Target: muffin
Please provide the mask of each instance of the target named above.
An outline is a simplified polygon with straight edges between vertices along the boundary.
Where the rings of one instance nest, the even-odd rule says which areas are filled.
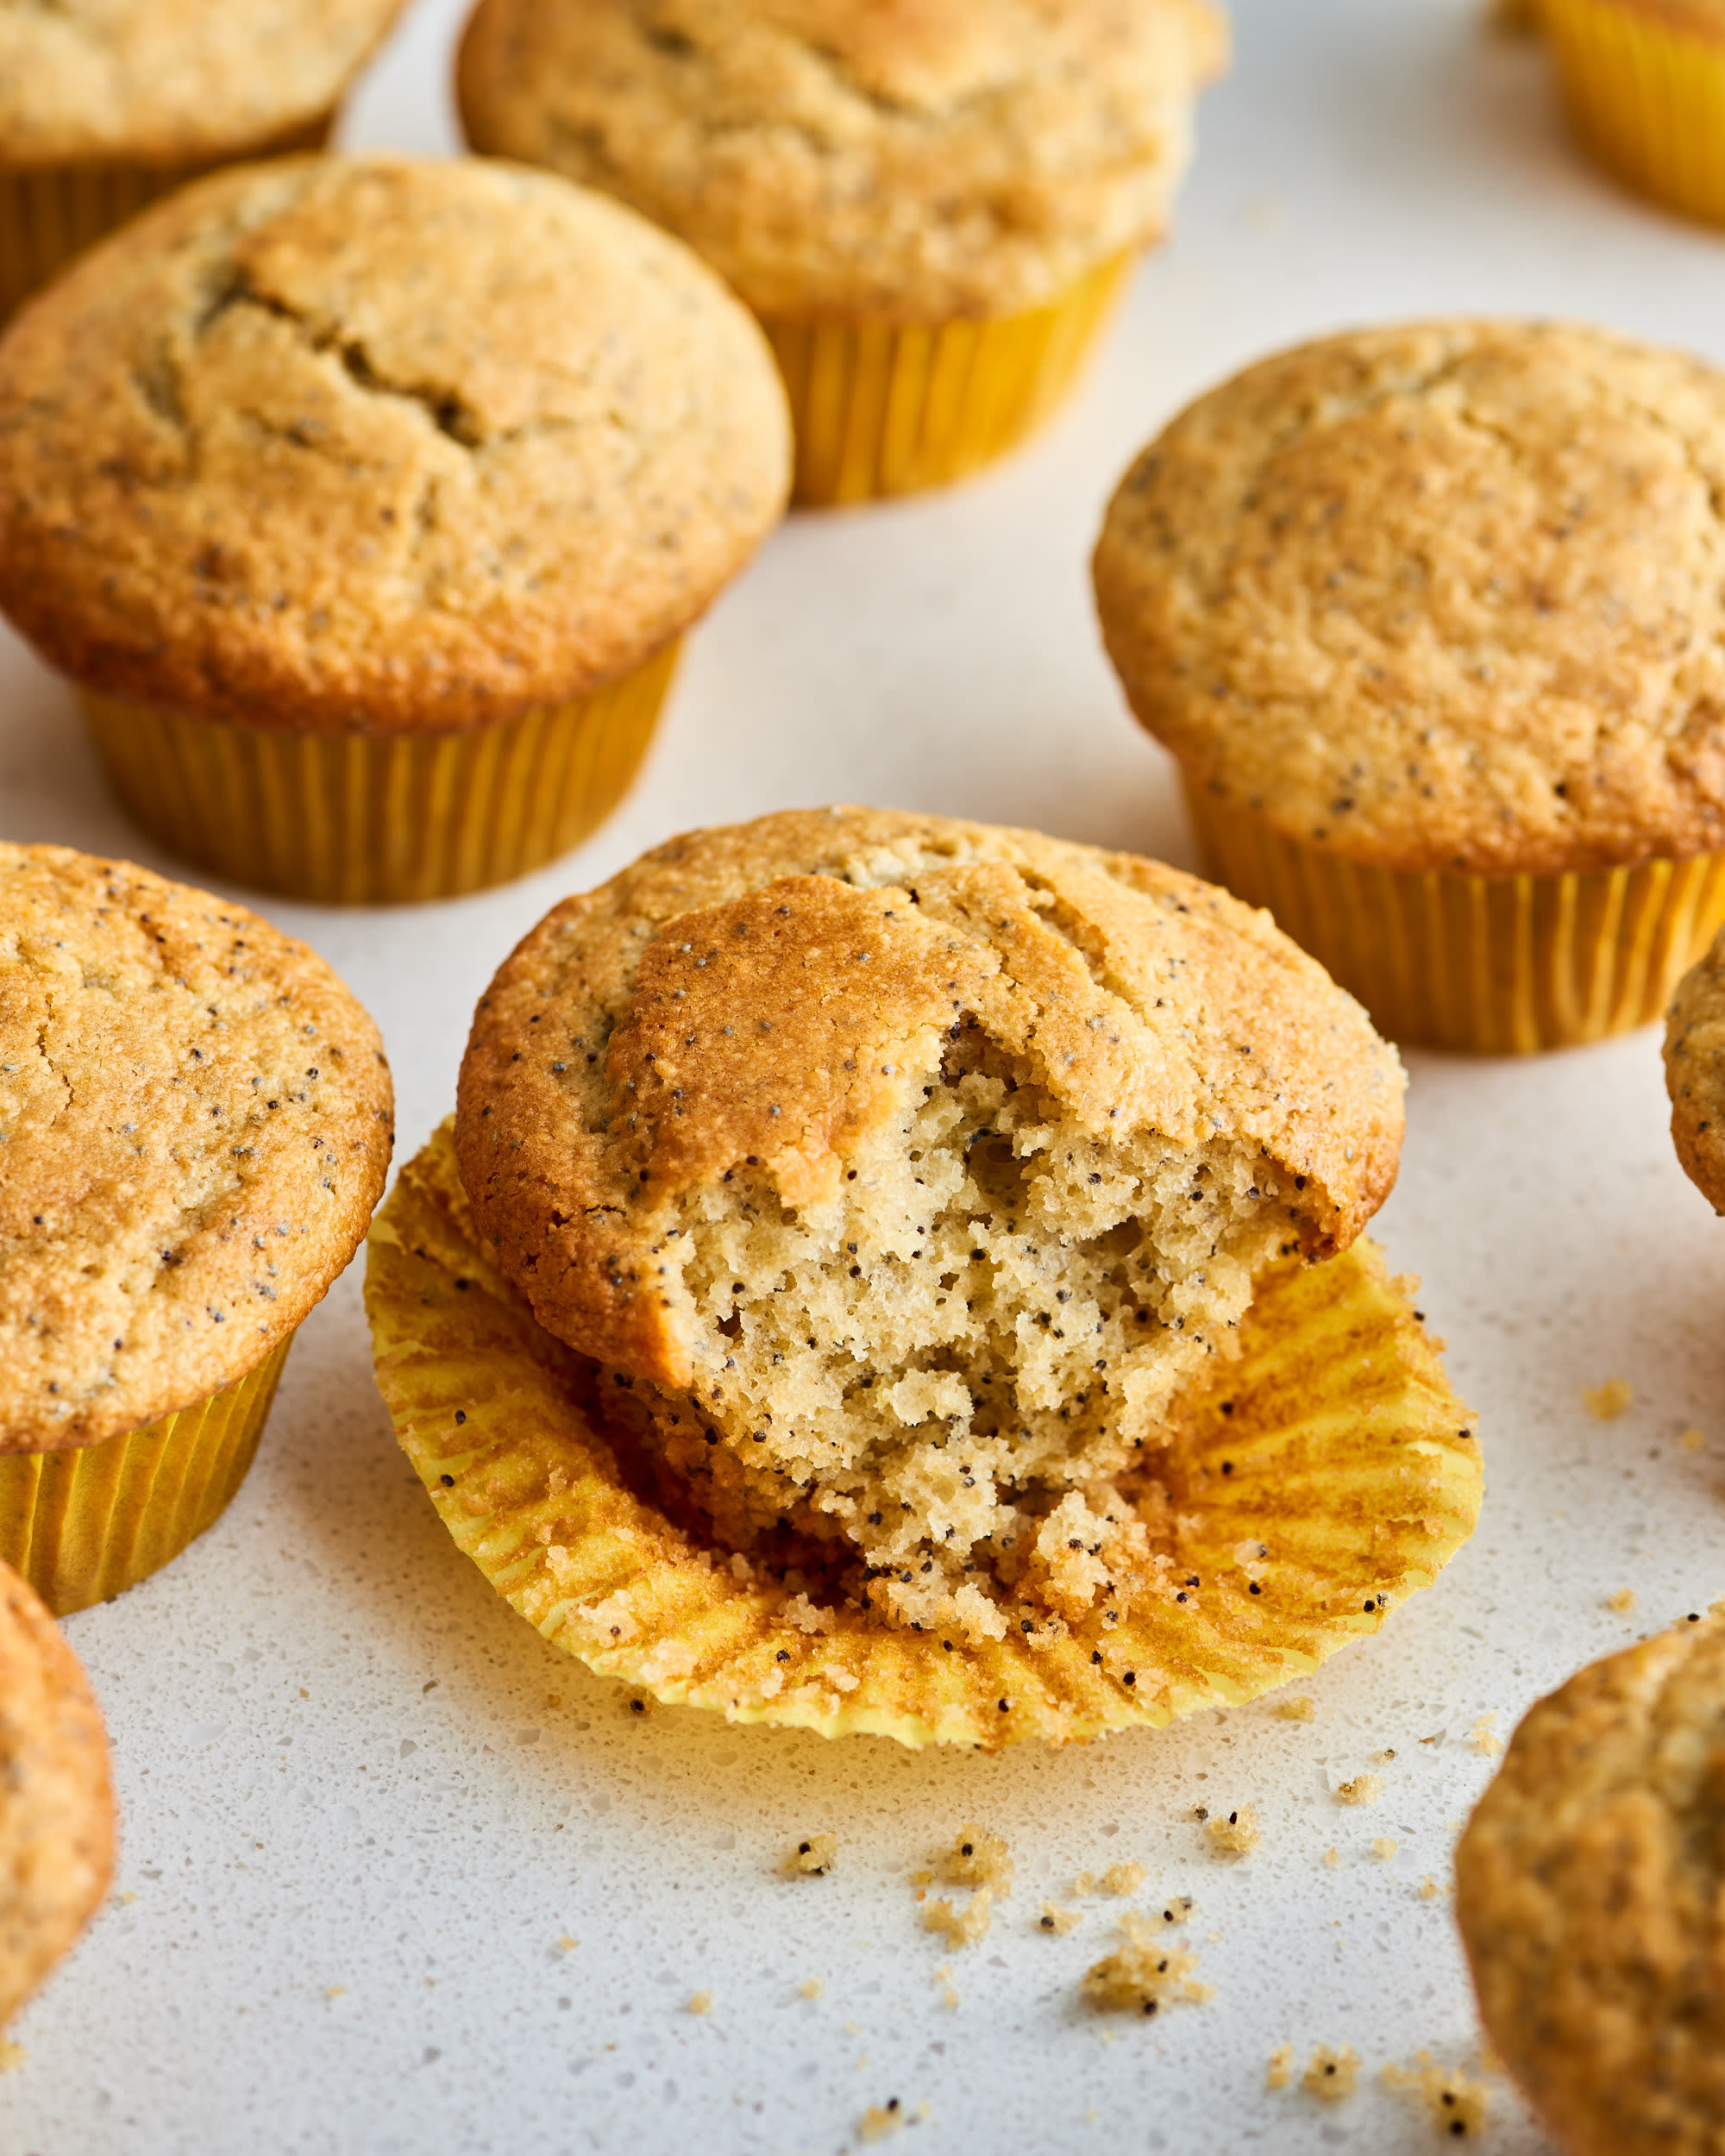
[[[1725,488],[1725,373],[1690,358],[1584,326],[1452,321],[1370,330],[1326,339],[1258,363],[1183,411],[1133,464],[1112,501],[1093,564],[1103,636],[1135,713],[1176,758],[1208,871],[1275,915],[1400,1040],[1502,1054],[1587,1041],[1652,1020],[1725,916],[1725,550],[1714,501]]]
[[[1538,0],[1540,21],[1553,53],[1567,110],[1578,135],[1603,164],[1633,188],[1690,216],[1725,223],[1725,6],[1721,0]]]
[[[1259,914],[1160,864],[986,825],[850,808],[787,814],[677,840],[549,916],[519,944],[479,1006],[453,1130],[411,1165],[374,1230],[368,1290],[381,1383],[402,1440],[461,1544],[541,1629],[600,1669],[737,1716],[971,1743],[1088,1734],[1245,1696],[1305,1670],[1434,1573],[1471,1528],[1479,1482],[1475,1436],[1397,1284],[1355,1238],[1393,1183],[1402,1127],[1400,1068],[1356,1006]]]
[[[386,901],[448,896],[522,874],[574,846],[622,796],[645,749],[682,633],[743,565],[782,511],[790,461],[783,396],[756,325],[692,254],[636,216],[550,175],[471,163],[304,158],[219,173],[175,196],[87,256],[19,317],[0,344],[0,607],[78,687],[110,778],[126,808],[163,845],[225,878],[332,902]]]
[[[480,0],[460,48],[457,95],[468,141],[480,151],[548,166],[618,196],[688,241],[761,317],[784,373],[797,425],[796,498],[809,505],[854,502],[944,484],[971,472],[1031,432],[1065,393],[1139,252],[1162,235],[1190,148],[1195,94],[1226,62],[1226,19],[1205,0]]]
[[[105,1896],[114,1865],[115,1813],[107,1748],[100,1716],[80,1666],[35,1595],[0,1564],[0,2029],[74,1943]]]
[[[221,1514],[248,1469],[293,1332],[357,1249],[381,1191],[391,1146],[392,1087],[375,1027],[322,960],[242,909],[132,867],[57,848],[0,844],[0,1552],[59,1615],[111,1595],[166,1563]]]
[[[1668,1015],[1665,1056],[1667,1087],[1672,1106],[1672,1129],[1678,1156],[1690,1178],[1719,1213],[1725,1213],[1725,931],[1682,981]]]
[[[54,5],[0,8],[0,319],[72,256],[156,197],[220,164],[323,144],[350,83],[388,30],[402,0],[232,0],[219,9],[172,0],[60,0]]]
[[[1572,2156],[1713,2156],[1725,2137],[1725,1623],[1701,1618],[1584,1669],[1527,1714],[1457,1847],[1457,1912],[1488,2036],[1552,2138]]]

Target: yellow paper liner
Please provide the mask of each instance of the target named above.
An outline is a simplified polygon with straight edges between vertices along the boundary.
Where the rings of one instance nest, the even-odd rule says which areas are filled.
[[[1672,13],[1632,0],[1540,0],[1541,23],[1552,49],[1571,122],[1585,144],[1606,167],[1639,191],[1692,217],[1725,222],[1725,34],[1685,25]]]
[[[460,1188],[448,1124],[403,1171],[370,1234],[367,1293],[379,1382],[399,1438],[455,1541],[509,1603],[556,1646],[664,1702],[710,1708],[734,1720],[889,1736],[907,1745],[1077,1740],[1245,1701],[1308,1673],[1348,1640],[1378,1629],[1388,1608],[1432,1581],[1473,1530],[1483,1487],[1476,1433],[1397,1282],[1368,1244],[1318,1268],[1285,1263],[1265,1279],[1221,1389],[1182,1415],[1164,1473],[1176,1521],[1172,1573],[1110,1626],[1101,1611],[1080,1630],[1032,1645],[1014,1628],[1000,1644],[889,1627],[850,1607],[824,1613],[818,1633],[794,1623],[777,1583],[745,1580],[627,1487],[606,1438],[578,1403],[579,1360],[549,1337],[483,1254]]]
[[[627,674],[580,699],[462,733],[323,734],[209,721],[82,692],[82,702],[110,783],[125,809],[150,836],[198,868],[242,884],[327,904],[394,904],[451,897],[513,880],[570,851],[603,821],[625,794],[646,752],[678,659],[674,642]]]
[[[928,323],[766,317],[762,324],[781,370],[791,405],[797,450],[793,499],[805,506],[836,506],[909,493],[953,483],[993,461],[1034,432],[1065,396],[1101,333],[1131,273],[1134,257],[1121,254],[1090,271],[1054,303],[1006,317]]]
[[[1279,925],[1364,1005],[1379,1030],[1398,1042],[1488,1054],[1527,1053],[1584,1044],[1638,1027],[1662,1016],[1678,981],[1725,920],[1725,853],[1596,872],[1495,877],[1378,868],[1287,837],[1252,812],[1234,809],[1189,786],[1186,797],[1208,874],[1242,898],[1271,910]]]
[[[0,1456],[0,1559],[25,1578],[56,1617],[113,1597],[164,1566],[215,1522],[235,1496],[251,1465],[292,1342],[292,1334],[250,1372],[205,1400],[138,1430],[85,1447]]]
[[[0,168],[0,322],[79,253],[161,196],[225,163],[323,147],[335,117],[330,112],[307,125],[223,159],[163,165],[121,160]]]

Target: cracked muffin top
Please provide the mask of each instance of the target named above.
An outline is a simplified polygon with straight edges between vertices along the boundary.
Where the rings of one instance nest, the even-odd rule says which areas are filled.
[[[192,1404],[247,1373],[295,1328],[352,1257],[380,1195],[391,1147],[392,1087],[376,1027],[321,958],[242,908],[131,866],[53,847],[0,844],[0,1455],[92,1444]]]
[[[461,1077],[456,1147],[474,1219],[544,1328],[611,1371],[605,1399],[733,1549],[837,1538],[890,1576],[883,1604],[917,1623],[1033,1543],[1061,1595],[1084,1605],[1105,1572],[1113,1527],[1106,1479],[1159,1443],[1169,1404],[1212,1357],[1230,1356],[1257,1277],[1278,1257],[1346,1246],[1393,1184],[1402,1131],[1401,1069],[1357,1005],[1260,912],[1162,864],[1014,830],[881,811],[793,812],[673,840],[592,893],[561,904],[517,948],[480,1004]]]
[[[1716,1611],[1587,1667],[1529,1711],[1456,1848],[1456,1910],[1489,2039],[1553,2138],[1571,2156],[1622,2156],[1656,2150],[1675,2156],[1716,2156],[1725,2113],[1725,1624]]]
[[[103,1723],[82,1669],[41,1603],[17,1576],[0,1564],[0,2028],[5,2023],[75,1940],[106,1894],[114,1862],[115,1808]]]
[[[1678,1157],[1690,1177],[1721,1214],[1725,1214],[1725,931],[1722,931],[1711,947],[1682,980],[1668,1014],[1665,1055],[1667,1088],[1672,1105],[1672,1130]]]
[[[0,604],[49,660],[90,689],[208,718],[326,730],[467,727],[575,697],[642,662],[701,613],[781,515],[789,478],[788,424],[780,381],[756,324],[691,253],[627,210],[551,175],[477,163],[296,158],[223,172],[183,191],[89,254],[17,317],[0,344]]]
[[[1386,868],[1543,874],[1630,865],[1725,849],[1725,372],[1692,358],[1582,325],[1456,320],[1335,336],[1266,360],[1197,401],[1141,454],[1115,493],[1095,557],[1095,584],[1106,643],[1138,718],[1179,759],[1189,784],[1263,817],[1284,834]]]
[[[217,156],[312,122],[329,110],[386,32],[403,0],[0,0],[0,167],[108,159],[171,164]]]
[[[1192,98],[1226,58],[1226,21],[1208,0],[480,0],[461,47],[457,89],[467,137],[479,150],[547,166],[618,196],[687,241],[762,314],[834,313],[920,319],[1007,312],[1050,301],[1090,267],[1158,236],[1190,149]]]

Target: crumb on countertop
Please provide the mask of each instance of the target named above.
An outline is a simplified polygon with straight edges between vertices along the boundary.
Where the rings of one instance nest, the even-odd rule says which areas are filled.
[[[1336,1867],[1339,1863],[1339,1851],[1333,1846],[1327,1850],[1323,1861],[1327,1867]]]
[[[1127,1912],[1120,1921],[1123,1944],[1118,1952],[1095,1963],[1083,1977],[1080,1991],[1088,2003],[1099,2010],[1129,2011],[1154,2016],[1164,2002],[1177,2001],[1201,2003],[1214,1996],[1214,1988],[1194,1978],[1198,1957],[1188,1950],[1159,1941],[1157,1927],[1135,1913]]]
[[[799,1987],[800,1996],[807,2000],[818,2000],[824,1995],[824,1980],[817,1977],[804,1978]]]
[[[1339,2102],[1354,2094],[1361,2062],[1350,2046],[1337,2049],[1321,2045],[1315,2047],[1301,2082],[1303,2091],[1327,2102]]]
[[[1292,2077],[1295,2052],[1294,2046],[1284,2044],[1273,2052],[1266,2066],[1265,2088],[1274,2091],[1287,2086]]]
[[[1103,1894],[1118,1898],[1128,1897],[1138,1891],[1148,1876],[1146,1869],[1140,1862],[1124,1860],[1112,1865],[1101,1874],[1097,1884]]]
[[[961,1911],[951,1900],[939,1899],[927,1904],[921,1914],[922,1929],[942,1936],[954,1947],[971,1945],[987,1935],[991,1925],[992,1891],[986,1884],[977,1889]]]
[[[834,1867],[837,1839],[832,1834],[818,1834],[803,1839],[786,1858],[781,1870],[787,1876],[824,1877]]]
[[[688,2002],[687,2009],[693,2015],[706,2015],[710,2012],[712,2005],[712,1996],[710,1990],[699,1990],[693,1993]]]
[[[1367,1806],[1376,1803],[1383,1793],[1383,1784],[1380,1777],[1368,1773],[1362,1773],[1338,1785],[1334,1792],[1337,1802],[1352,1806]]]
[[[1082,1912],[1075,1909],[1063,1908],[1050,1902],[1044,1902],[1038,1924],[1042,1931],[1063,1937],[1077,1927],[1082,1921]]]
[[[953,1846],[938,1858],[938,1875],[944,1883],[982,1888],[1002,1900],[1011,1896],[1014,1874],[1014,1865],[1005,1838],[985,1832],[971,1823],[962,1827]]]
[[[1371,1852],[1374,1858],[1386,1861],[1394,1858],[1398,1852],[1399,1843],[1395,1838],[1381,1836],[1374,1839],[1371,1846]]]
[[[1589,1412],[1596,1419],[1604,1421],[1615,1419],[1629,1407],[1634,1397],[1632,1387],[1620,1376],[1612,1376],[1596,1387],[1583,1389],[1582,1398]]]
[[[345,1995],[347,1988],[344,1984],[337,1984],[327,1987],[325,1996],[328,2000],[332,2001],[338,1999]]]
[[[1314,1698],[1305,1695],[1297,1695],[1279,1700],[1274,1710],[1278,1718],[1295,1722],[1309,1722],[1314,1719],[1316,1704]]]
[[[863,2114],[859,2128],[861,2138],[867,2142],[877,2141],[898,2132],[906,2122],[902,2106],[898,2097],[892,2097],[884,2107],[870,2106]]]
[[[1213,1817],[1208,1822],[1206,1831],[1216,1853],[1226,1856],[1244,1856],[1256,1847],[1262,1837],[1255,1807],[1242,1805],[1232,1810],[1224,1817]]]
[[[1628,1588],[1621,1588],[1611,1594],[1607,1599],[1607,1606],[1615,1612],[1623,1614],[1630,1614],[1635,1609],[1638,1599],[1634,1590]]]
[[[28,2050],[23,2046],[0,2037],[0,2074],[18,2071],[27,2061],[29,2055]]]
[[[1439,2068],[1428,2050],[1417,2053],[1413,2069],[1404,2069],[1392,2062],[1383,2069],[1383,2079],[1389,2088],[1413,2096],[1424,2103],[1438,2129],[1456,2139],[1477,2134],[1483,2128],[1490,2100],[1485,2086],[1460,2071]]]
[[[1492,1727],[1496,1716],[1494,1712],[1488,1712],[1479,1716],[1475,1723],[1469,1739],[1474,1749],[1484,1757],[1495,1757],[1503,1751],[1503,1742]]]
[[[1428,1901],[1439,1898],[1440,1889],[1434,1876],[1428,1874],[1422,1877],[1418,1890],[1419,1899]]]
[[[577,1948],[579,1942],[574,1936],[566,1934],[560,1936],[555,1943],[557,1947],[565,1953],[570,1952]]]
[[[1700,1451],[1705,1449],[1708,1442],[1703,1432],[1697,1428],[1690,1427],[1682,1431],[1678,1440],[1683,1448],[1690,1451]]]

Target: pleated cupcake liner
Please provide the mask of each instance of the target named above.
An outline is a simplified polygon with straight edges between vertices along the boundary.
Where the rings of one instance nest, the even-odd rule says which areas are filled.
[[[305,125],[224,159],[163,164],[120,160],[0,168],[0,323],[77,255],[160,197],[223,164],[324,147],[335,119],[332,111]]]
[[[777,359],[791,404],[796,448],[794,501],[807,507],[851,505],[946,486],[984,467],[1036,431],[1070,391],[1130,276],[1135,257],[1111,257],[1051,304],[1005,317],[920,323],[768,317],[762,324]]]
[[[1540,18],[1555,59],[1567,109],[1578,135],[1603,164],[1634,189],[1690,216],[1725,223],[1725,23],[1711,30],[1684,23],[1680,14],[1638,0],[1540,0]]]
[[[0,1559],[22,1576],[57,1617],[111,1598],[163,1567],[217,1520],[238,1491],[254,1459],[292,1342],[292,1334],[250,1372],[204,1401],[139,1429],[86,1447],[0,1456]]]
[[[1477,1436],[1409,1305],[1409,1283],[1392,1279],[1369,1244],[1317,1268],[1284,1262],[1266,1276],[1242,1332],[1243,1351],[1178,1418],[1157,1470],[1175,1524],[1167,1568],[1132,1583],[1113,1624],[1101,1608],[1076,1629],[1048,1625],[1028,1640],[1015,1624],[1000,1642],[891,1627],[850,1605],[811,1612],[771,1578],[737,1578],[724,1552],[703,1545],[630,1489],[606,1436],[580,1403],[580,1362],[543,1332],[487,1258],[461,1192],[448,1124],[405,1169],[371,1231],[366,1294],[379,1382],[401,1443],[457,1545],[541,1635],[594,1670],[656,1696],[745,1722],[888,1736],[908,1746],[1080,1740],[1246,1701],[1312,1671],[1335,1651],[1379,1627],[1390,1607],[1431,1583],[1474,1529],[1483,1488]]]
[[[1208,874],[1243,899],[1270,909],[1281,927],[1364,1004],[1380,1031],[1400,1043],[1492,1055],[1536,1052],[1598,1041],[1661,1018],[1678,981],[1725,920],[1725,853],[1601,871],[1489,877],[1441,871],[1404,872],[1364,864],[1278,832],[1265,820],[1189,786],[1186,799]]]
[[[83,692],[81,700],[110,784],[128,813],[161,844],[194,866],[223,879],[311,901],[347,905],[394,904],[448,898],[511,881],[569,852],[603,822],[627,793],[647,750],[677,662],[675,642],[628,674],[583,697],[505,722],[455,733],[327,734],[210,721]]]

